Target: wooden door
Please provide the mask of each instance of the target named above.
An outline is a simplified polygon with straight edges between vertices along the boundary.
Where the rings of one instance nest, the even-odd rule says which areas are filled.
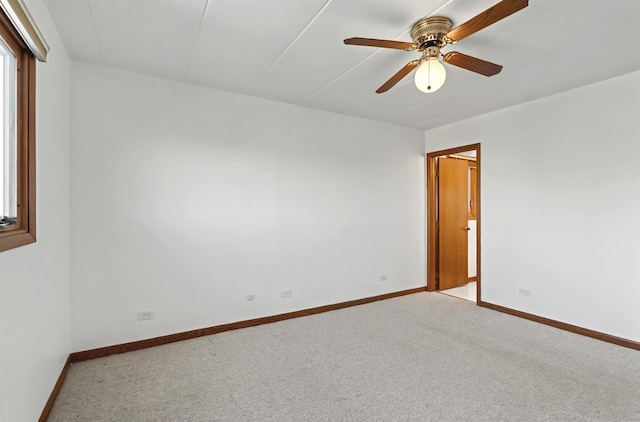
[[[438,221],[439,243],[439,289],[442,290],[462,286],[468,282],[468,238],[467,227],[468,210],[467,206],[468,196],[468,161],[450,158],[438,158]]]

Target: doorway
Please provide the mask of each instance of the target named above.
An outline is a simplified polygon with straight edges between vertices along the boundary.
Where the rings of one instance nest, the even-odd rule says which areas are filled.
[[[480,220],[481,216],[480,197],[480,144],[473,144],[450,149],[428,153],[426,158],[427,172],[427,291],[439,291],[481,303],[480,257]]]

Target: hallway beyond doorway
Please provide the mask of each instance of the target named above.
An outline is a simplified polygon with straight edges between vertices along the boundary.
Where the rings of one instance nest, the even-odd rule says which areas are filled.
[[[465,285],[458,287],[439,291],[440,293],[459,298],[474,302],[476,302],[477,282],[470,282]]]

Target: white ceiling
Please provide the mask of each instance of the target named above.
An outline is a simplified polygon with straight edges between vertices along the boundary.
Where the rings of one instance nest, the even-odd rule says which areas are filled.
[[[45,0],[72,58],[230,91],[422,129],[431,128],[640,69],[640,0],[530,0],[529,7],[445,49],[469,54],[505,66],[501,74],[488,78],[447,64],[446,84],[437,93],[425,94],[414,88],[412,74],[386,93],[376,95],[375,90],[406,63],[419,57],[419,53],[357,46],[344,46],[343,39],[356,36],[411,41],[409,31],[413,23],[422,17],[435,14],[451,18],[455,27],[498,2],[493,0],[161,0]]]

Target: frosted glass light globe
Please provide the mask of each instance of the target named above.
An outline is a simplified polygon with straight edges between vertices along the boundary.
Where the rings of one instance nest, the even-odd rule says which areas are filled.
[[[445,81],[446,77],[446,70],[436,57],[430,57],[422,62],[416,71],[415,76],[415,86],[421,91],[427,93],[431,93],[436,91],[441,88]]]

